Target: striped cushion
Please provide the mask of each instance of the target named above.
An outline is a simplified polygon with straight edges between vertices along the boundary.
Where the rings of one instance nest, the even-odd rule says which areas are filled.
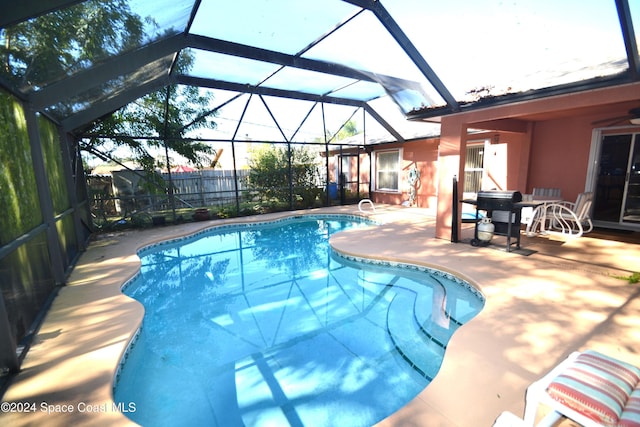
[[[628,364],[593,351],[588,350],[578,356],[572,364],[561,374],[552,381],[547,390],[548,394],[554,399],[585,416],[606,426],[639,426],[640,392],[637,388],[640,384],[640,369]],[[631,395],[631,407],[625,408]]]
[[[621,415],[618,425],[620,427],[636,427],[640,426],[640,383],[632,393]]]

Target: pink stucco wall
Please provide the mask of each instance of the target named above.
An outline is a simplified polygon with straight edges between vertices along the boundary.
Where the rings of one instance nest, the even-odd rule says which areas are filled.
[[[384,145],[383,149],[402,148],[402,172],[400,178],[400,192],[388,192],[372,191],[372,200],[377,203],[397,204],[398,205],[409,200],[408,183],[407,179],[410,170],[415,166],[420,173],[420,179],[417,188],[417,195],[415,207],[435,208],[437,196],[437,174],[438,152],[438,139],[425,139],[403,143]]]
[[[563,198],[570,200],[575,200],[576,196],[585,189],[587,171],[593,128],[590,124],[591,119],[583,117],[572,117],[552,120],[537,122],[534,128],[528,180],[527,192],[531,192],[534,187],[561,188]]]
[[[532,192],[535,187],[560,188],[564,200],[574,200],[580,192],[586,191],[589,156],[595,127],[607,127],[607,119],[625,115],[640,104],[640,83],[540,99],[442,117],[441,137],[380,146],[376,149],[403,148],[402,174],[399,192],[372,192],[371,199],[378,203],[401,204],[409,199],[407,181],[408,171],[415,165],[419,169],[421,177],[416,206],[437,209],[436,237],[447,238],[451,235],[452,193],[452,176],[462,177],[464,173],[464,158],[467,141],[488,140],[485,156],[485,170],[487,178],[484,189],[517,190],[524,194]],[[361,157],[361,182],[368,182],[369,167],[368,158]],[[459,179],[458,193],[462,194],[463,180]],[[351,171],[357,170],[354,164]]]
[[[625,85],[538,99],[447,116],[442,118],[442,144],[446,144],[447,150],[442,150],[439,159],[440,178],[438,190],[438,208],[436,226],[436,237],[447,238],[451,237],[451,188],[443,178],[454,173],[460,173],[463,168],[457,160],[465,148],[468,128],[484,129],[488,131],[503,131],[513,136],[513,143],[507,143],[506,181],[509,189],[531,192],[535,187],[560,187],[564,200],[572,200],[585,189],[589,164],[589,156],[594,128],[607,126],[607,119],[625,115],[640,104],[640,83],[634,83]]]

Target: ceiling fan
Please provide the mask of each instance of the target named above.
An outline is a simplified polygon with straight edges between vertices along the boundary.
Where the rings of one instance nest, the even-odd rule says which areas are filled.
[[[616,125],[621,124],[628,121],[632,124],[640,125],[640,107],[630,109],[627,115],[610,118],[593,122],[592,121],[592,125],[604,125],[604,127],[612,126]]]

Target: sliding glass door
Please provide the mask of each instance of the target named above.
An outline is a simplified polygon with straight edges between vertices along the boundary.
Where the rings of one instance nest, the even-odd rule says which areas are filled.
[[[640,134],[636,134],[632,145],[627,177],[624,206],[622,217],[622,222],[640,224]]]
[[[606,135],[600,140],[598,167],[596,180],[593,213],[593,220],[600,222],[615,223],[621,225],[640,225],[640,134],[630,134]]]

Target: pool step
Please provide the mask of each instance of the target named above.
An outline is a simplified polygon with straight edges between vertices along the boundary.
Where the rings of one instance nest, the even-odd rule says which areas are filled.
[[[449,340],[453,334],[462,324],[447,311],[446,304],[446,291],[443,285],[439,283],[436,279],[431,279],[435,282],[432,293],[427,293],[422,290],[416,290],[417,295],[415,303],[414,312],[415,321],[423,328],[428,328],[430,329],[423,332],[428,335],[434,340],[446,347]],[[437,324],[432,324],[435,319]]]
[[[422,275],[418,280],[405,280],[396,286],[396,289],[400,288],[415,293],[415,299],[413,313],[415,318],[415,322],[426,330],[422,331],[431,339],[441,344],[445,347],[453,333],[463,324],[452,316],[447,310],[447,291],[445,286],[435,277]],[[438,324],[432,324],[435,319]],[[424,283],[426,279],[429,283],[428,284]]]
[[[387,315],[387,331],[397,351],[416,371],[429,380],[434,378],[440,367],[446,345],[435,338],[418,324],[414,313],[416,298],[416,294],[412,291],[405,289],[399,291],[389,305]]]

